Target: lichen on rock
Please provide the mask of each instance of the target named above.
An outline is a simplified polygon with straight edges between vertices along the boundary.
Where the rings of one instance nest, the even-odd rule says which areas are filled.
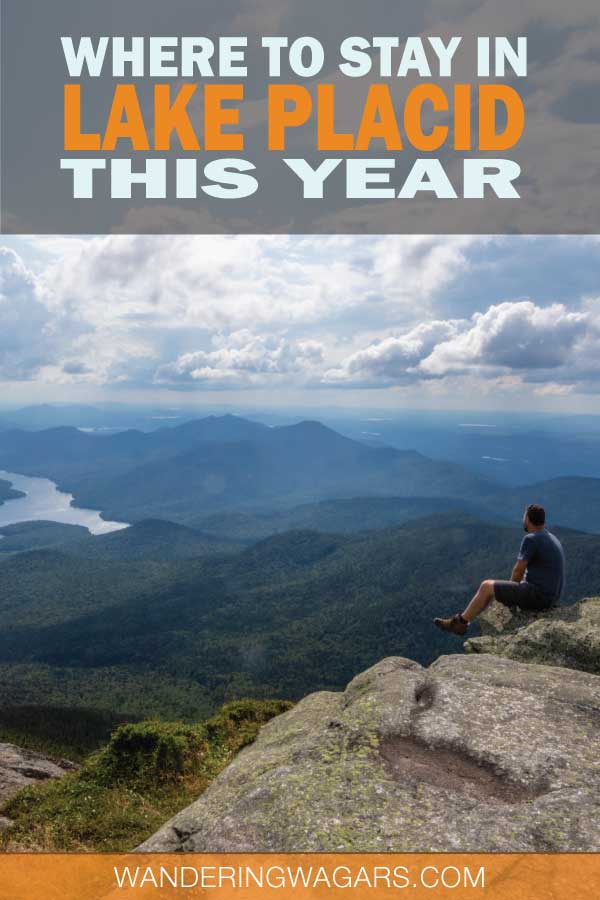
[[[442,657],[427,669],[404,658],[389,658],[356,677],[342,693],[315,693],[264,726],[255,743],[241,752],[196,802],[176,816],[139,848],[148,851],[600,851],[600,767],[597,750],[600,733],[600,700],[596,675],[538,665],[530,665],[486,654]]]
[[[480,619],[482,635],[465,641],[465,650],[469,653],[489,653],[521,661],[564,667],[600,675],[600,598],[590,598],[570,606],[560,607],[536,614],[518,612],[513,616],[506,608],[494,603]]]

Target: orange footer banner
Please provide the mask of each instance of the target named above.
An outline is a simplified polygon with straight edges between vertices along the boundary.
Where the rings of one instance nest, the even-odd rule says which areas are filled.
[[[281,897],[303,900],[388,900],[392,898],[484,898],[488,900],[589,900],[600,897],[600,854],[296,854],[85,854],[81,855],[9,854],[0,857],[0,900],[96,900],[100,898],[158,898],[203,897],[216,900],[274,900]]]

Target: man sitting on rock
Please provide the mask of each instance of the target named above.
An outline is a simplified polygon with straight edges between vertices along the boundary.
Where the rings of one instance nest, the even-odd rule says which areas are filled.
[[[545,528],[545,510],[541,505],[531,504],[525,511],[523,524],[526,534],[522,541],[517,561],[513,569],[510,581],[498,580],[485,580],[463,613],[458,613],[451,618],[434,618],[434,624],[440,629],[460,636],[465,635],[470,624],[494,599],[507,607],[518,607],[523,610],[538,612],[559,604],[564,585],[565,556],[559,539]]]

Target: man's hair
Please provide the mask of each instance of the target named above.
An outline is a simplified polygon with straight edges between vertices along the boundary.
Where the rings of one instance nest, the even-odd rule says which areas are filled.
[[[537,526],[543,526],[545,523],[546,516],[544,507],[538,504],[531,504],[527,507],[526,512],[527,516],[532,525]]]

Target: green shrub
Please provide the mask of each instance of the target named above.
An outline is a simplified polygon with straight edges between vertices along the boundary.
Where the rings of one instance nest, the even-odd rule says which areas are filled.
[[[226,704],[212,717],[204,723],[207,737],[210,741],[223,743],[233,750],[238,750],[247,744],[253,741],[260,727],[270,719],[291,708],[292,704],[287,701],[273,700],[236,700]]]
[[[115,730],[106,746],[86,758],[79,772],[23,789],[0,812],[15,823],[0,835],[0,851],[85,851],[120,852],[130,850],[157,830],[167,819],[198,797],[211,781],[229,762],[238,750],[252,741],[264,723],[293,706],[287,701],[240,700],[229,703],[211,718],[196,725],[155,720],[124,724]]]
[[[95,779],[107,784],[123,781],[130,783],[143,783],[154,780],[179,778],[198,769],[208,750],[203,725],[191,726],[180,723],[169,723],[154,720],[137,723],[124,724],[115,730],[107,746],[91,757],[86,766],[92,772]]]

